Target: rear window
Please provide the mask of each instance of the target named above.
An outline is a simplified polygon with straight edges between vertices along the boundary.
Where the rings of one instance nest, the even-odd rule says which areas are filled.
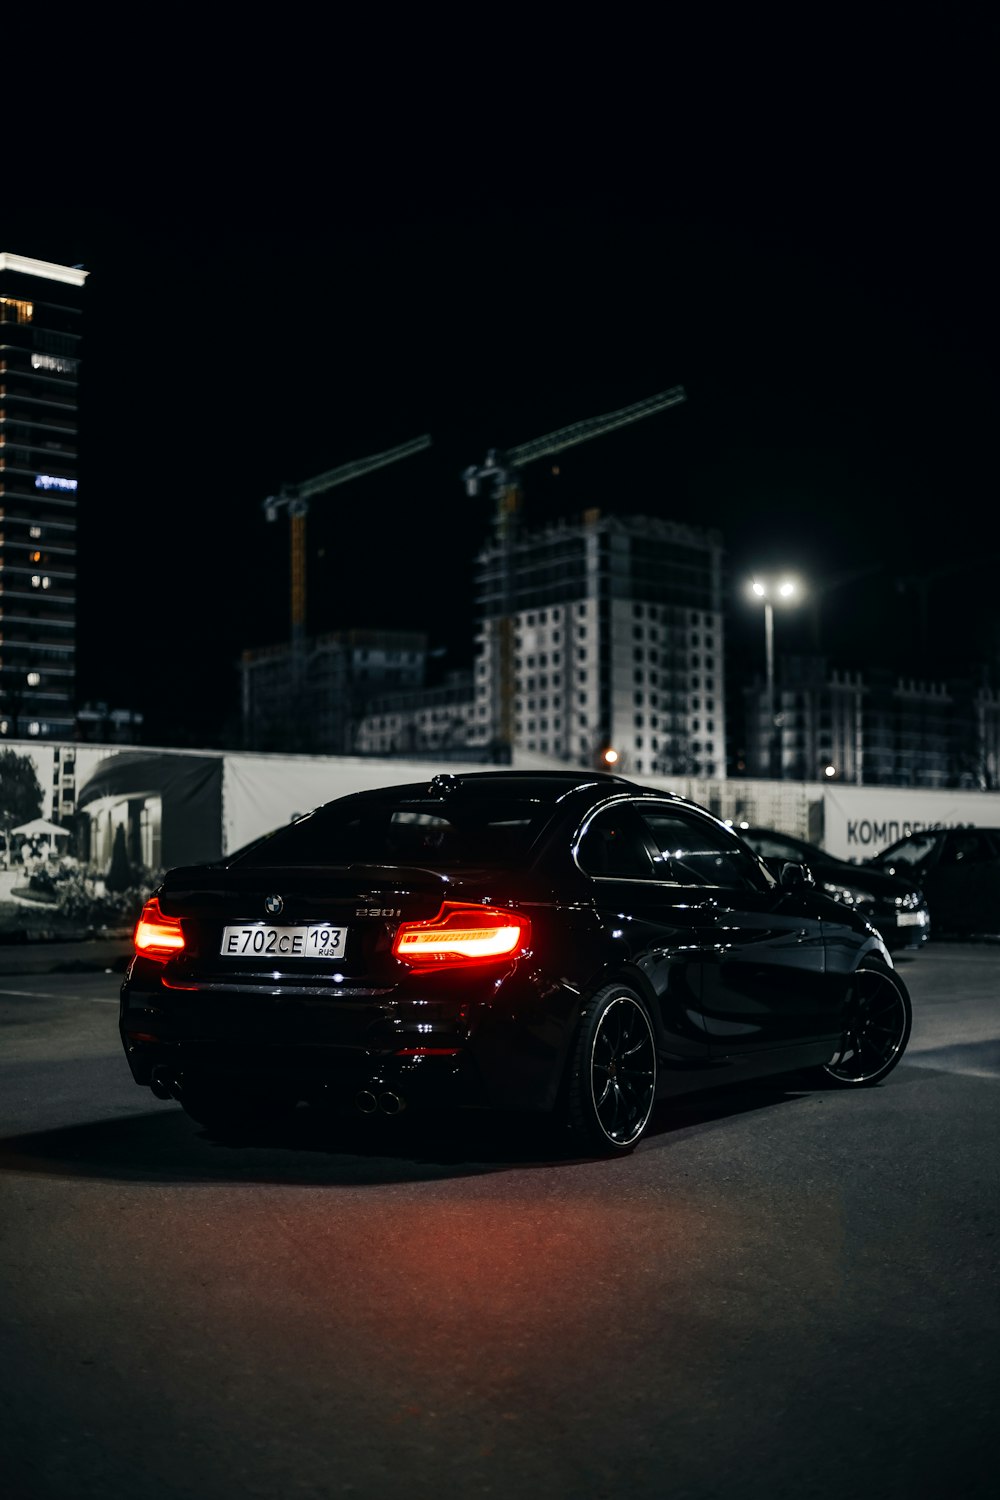
[[[551,810],[540,803],[457,798],[422,801],[363,800],[351,797],[319,809],[241,852],[233,862],[241,867],[342,865],[355,863],[416,865],[445,871],[484,864],[517,868],[527,863],[531,849]]]

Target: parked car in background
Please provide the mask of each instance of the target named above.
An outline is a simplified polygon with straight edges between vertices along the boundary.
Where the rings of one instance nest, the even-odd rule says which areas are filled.
[[[827,895],[862,914],[879,930],[890,951],[917,950],[928,940],[931,929],[929,903],[912,871],[898,874],[840,860],[811,843],[769,828],[738,825],[736,830],[779,876],[781,864],[789,860],[805,863],[810,869],[817,884]]]
[[[516,1111],[561,1122],[579,1150],[608,1154],[628,1152],[641,1140],[657,1099],[751,1077],[793,1072],[826,1088],[876,1085],[897,1065],[910,1035],[911,1001],[882,938],[855,909],[818,891],[797,864],[778,879],[730,827],[690,800],[601,773],[495,771],[457,774],[345,795],[217,862],[169,870],[142,911],[121,992],[120,1035],[134,1079],[215,1133],[243,1129],[305,1106],[393,1114],[407,1107]]]
[[[864,869],[918,882],[924,892],[935,931],[970,934],[1000,934],[1000,827],[957,827],[944,829],[924,830],[908,834],[865,863]]]

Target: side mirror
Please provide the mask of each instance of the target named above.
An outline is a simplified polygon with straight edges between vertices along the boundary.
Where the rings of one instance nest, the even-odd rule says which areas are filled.
[[[783,888],[794,889],[806,886],[815,886],[814,877],[808,865],[801,862],[788,862],[782,865],[780,873],[780,883]]]

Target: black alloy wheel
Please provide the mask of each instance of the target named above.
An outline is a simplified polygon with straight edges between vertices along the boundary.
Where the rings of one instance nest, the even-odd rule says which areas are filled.
[[[912,1017],[911,1001],[904,984],[897,974],[875,959],[865,959],[855,974],[849,999],[845,1032],[837,1054],[820,1070],[826,1079],[841,1087],[862,1087],[879,1083],[896,1065],[902,1056],[910,1036]]]
[[[584,1010],[570,1063],[566,1101],[566,1116],[571,1132],[584,1145],[603,1154],[628,1152],[637,1144],[648,1124],[655,1100],[657,1071],[654,1035],[648,1011],[639,996],[625,985],[612,984],[597,992]]]

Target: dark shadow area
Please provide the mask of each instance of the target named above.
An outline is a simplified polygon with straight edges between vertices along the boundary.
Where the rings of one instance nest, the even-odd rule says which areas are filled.
[[[179,1106],[166,1105],[152,1112],[19,1135],[0,1140],[0,1172],[21,1172],[142,1182],[265,1182],[354,1187],[475,1176],[512,1169],[568,1167],[602,1159],[577,1153],[569,1137],[547,1116],[490,1114],[406,1114],[393,1118],[340,1115],[301,1108],[285,1121],[215,1136],[185,1115]],[[660,1102],[638,1151],[664,1146],[675,1133],[721,1122],[747,1112],[793,1101],[802,1095],[763,1082]]]

